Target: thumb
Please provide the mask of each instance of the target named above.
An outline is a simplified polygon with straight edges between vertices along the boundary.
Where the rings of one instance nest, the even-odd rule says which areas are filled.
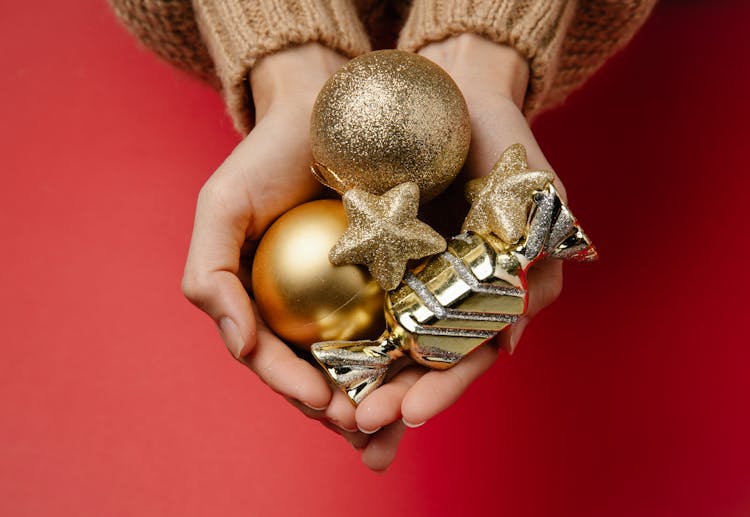
[[[194,227],[182,282],[183,293],[195,305],[210,316],[218,326],[221,337],[235,358],[248,354],[255,342],[255,323],[249,298],[237,275],[240,258],[240,251],[253,216],[247,197],[234,183],[233,175],[216,173],[204,186],[198,197]]]

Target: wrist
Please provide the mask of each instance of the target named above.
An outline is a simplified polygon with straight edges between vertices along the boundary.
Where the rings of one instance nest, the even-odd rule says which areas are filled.
[[[449,73],[470,102],[472,95],[500,95],[513,101],[520,109],[523,104],[529,81],[529,67],[525,58],[511,46],[496,43],[476,34],[464,33],[441,41],[427,44],[418,53],[436,62]]]
[[[301,45],[287,48],[262,57],[250,71],[249,82],[258,119],[275,104],[280,102],[289,103],[298,103],[312,106],[319,91],[330,75],[347,62],[347,58],[335,51],[317,42],[310,42]]]

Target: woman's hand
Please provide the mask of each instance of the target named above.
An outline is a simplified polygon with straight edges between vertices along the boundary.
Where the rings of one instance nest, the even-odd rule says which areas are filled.
[[[522,143],[527,150],[529,167],[537,169],[552,170],[535,140],[521,109],[528,84],[529,68],[523,57],[510,47],[499,45],[473,34],[464,34],[424,47],[419,53],[437,63],[447,71],[456,82],[466,98],[471,119],[472,137],[470,150],[464,170],[469,179],[487,175],[503,151],[513,143]],[[421,425],[454,403],[471,383],[492,365],[500,348],[512,351],[516,346],[527,323],[543,308],[556,299],[562,289],[562,263],[556,259],[536,264],[529,272],[529,304],[527,314],[492,341],[484,345],[460,361],[456,366],[444,371],[429,370],[420,366],[411,366],[401,372],[390,382],[377,389],[362,401],[356,412],[356,423],[361,430],[370,431],[402,419],[407,426],[414,427]],[[555,185],[564,197],[563,185],[555,179]]]
[[[374,469],[391,460],[388,456],[394,449],[404,425],[399,421],[387,430],[372,437],[357,430],[353,406],[338,389],[332,390],[322,372],[300,358],[269,329],[260,318],[249,295],[251,254],[255,243],[276,218],[293,207],[316,197],[322,188],[309,171],[312,160],[309,139],[309,121],[312,106],[318,92],[328,77],[346,61],[343,56],[315,42],[274,53],[258,62],[250,78],[256,113],[256,126],[208,180],[199,194],[194,227],[182,285],[185,296],[213,319],[225,344],[234,357],[246,365],[272,389],[282,395],[305,414],[345,437],[355,448],[362,449],[365,462]]]

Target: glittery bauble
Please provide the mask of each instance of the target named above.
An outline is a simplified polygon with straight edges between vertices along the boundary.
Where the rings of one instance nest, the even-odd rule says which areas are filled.
[[[466,103],[457,85],[444,70],[430,60],[415,54],[394,50],[370,52],[352,60],[330,77],[317,97],[311,119],[311,141],[316,170],[322,181],[341,193],[355,186],[378,196],[402,182],[415,182],[420,186],[420,202],[429,200],[444,190],[456,176],[464,163],[470,144],[470,122]]]
[[[252,272],[253,294],[261,316],[271,329],[285,341],[307,348],[314,342],[341,339],[353,340],[376,337],[384,324],[383,305],[384,293],[363,268],[355,265],[333,266],[328,257],[329,251],[346,229],[347,221],[342,204],[336,200],[321,200],[300,205],[281,216],[268,230],[261,240],[255,255]]]

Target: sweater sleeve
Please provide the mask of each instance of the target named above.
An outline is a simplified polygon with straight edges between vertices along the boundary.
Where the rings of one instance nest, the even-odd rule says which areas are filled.
[[[140,42],[144,46],[169,63],[210,83],[215,87],[219,86],[212,60],[200,34],[190,0],[108,0],[114,12],[123,24]]]
[[[349,0],[191,0],[110,0],[117,15],[134,35],[147,47],[174,65],[194,73],[221,88],[227,108],[237,130],[244,134],[252,127],[252,103],[247,79],[250,70],[261,57],[290,46],[317,41],[351,58],[369,50],[370,42],[354,7]]]
[[[251,105],[247,80],[249,71],[259,58],[289,46],[317,41],[349,57],[354,57],[371,49],[369,40],[355,9],[350,0],[193,0],[193,6],[198,24],[221,83],[225,101],[237,129],[244,133],[249,131],[251,123]]]
[[[414,0],[410,13],[400,34],[399,49],[414,51],[429,43],[467,32],[479,34],[495,42],[512,46],[528,60],[530,67],[530,81],[523,112],[530,118],[542,110],[560,102],[599,68],[611,54],[623,47],[645,20],[653,7],[655,0]]]

